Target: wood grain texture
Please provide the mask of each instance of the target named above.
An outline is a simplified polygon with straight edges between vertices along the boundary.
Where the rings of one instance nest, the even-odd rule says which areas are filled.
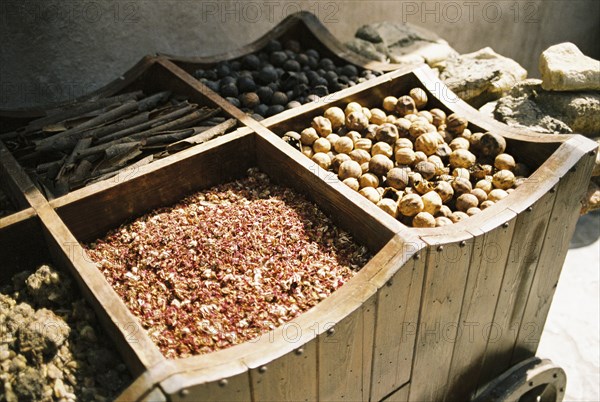
[[[410,377],[417,330],[419,326],[419,310],[426,262],[424,257],[417,260],[411,259],[396,272],[387,285],[382,287],[378,292],[375,341],[374,345],[371,393],[371,400],[380,400],[394,390],[409,381]]]
[[[510,223],[508,227],[498,226],[490,230],[484,226],[479,233],[473,233],[474,237],[472,254],[458,326],[457,338],[454,348],[447,382],[448,388],[445,397],[445,401],[469,400],[469,394],[477,388],[477,374],[482,364],[488,340],[492,331],[492,323],[496,304],[500,293],[504,269],[509,256],[512,238],[515,227],[515,213],[506,209],[497,219]]]
[[[246,367],[240,367],[241,373],[229,376],[219,380],[198,384],[197,380],[198,376],[203,375],[199,372],[191,371],[176,374],[161,382],[161,387],[167,395],[170,401],[174,402],[183,401],[227,402],[242,402],[251,400],[250,378]],[[215,371],[220,370],[216,366]]]
[[[101,272],[89,258],[77,240],[62,222],[56,212],[48,204],[38,208],[37,212],[42,222],[50,253],[56,263],[63,267],[72,275],[82,294],[94,310],[103,327],[116,346],[124,361],[134,376],[138,375],[159,363],[163,362],[164,358],[158,348],[152,341],[139,322],[129,311],[115,291],[108,283]]]
[[[410,385],[411,384],[407,383],[397,390],[383,399],[382,398],[382,402],[407,402],[408,400],[409,393],[410,389]]]
[[[517,216],[508,258],[505,269],[500,292],[494,314],[492,327],[495,333],[490,335],[485,352],[485,356],[479,372],[479,386],[483,385],[510,367],[512,352],[520,325],[524,309],[542,245],[542,240],[549,221],[555,196],[554,192],[549,192],[533,205],[531,212],[525,211]]]
[[[358,309],[333,326],[333,334],[328,331],[318,336],[318,347],[319,399],[325,401],[336,401],[345,400],[349,401],[368,400],[369,398],[371,369],[376,306],[376,296],[374,295]]]
[[[254,401],[271,401],[275,402],[286,401],[318,401],[318,366],[317,359],[318,353],[317,346],[318,340],[314,339],[302,346],[303,353],[299,354],[294,352],[286,354],[267,365],[254,368],[250,371],[252,386],[252,396]]]
[[[530,357],[534,356],[541,337],[546,319],[568,249],[569,243],[575,229],[581,205],[581,200],[585,193],[595,158],[587,153],[589,148],[581,148],[582,157],[575,167],[563,176],[559,183],[548,227],[543,238],[543,244],[523,316],[512,357],[512,365]]]
[[[446,381],[450,368],[454,344],[457,338],[458,325],[461,308],[474,239],[465,240],[465,246],[461,247],[457,243],[443,244],[443,250],[438,246],[441,242],[433,238],[427,240],[429,245],[425,273],[415,352],[413,363],[409,401],[427,401],[442,400],[446,391]]]
[[[166,397],[159,387],[154,387],[149,393],[143,396],[140,400],[140,402],[167,402],[167,398]]]
[[[33,207],[46,204],[45,197],[42,195],[4,144],[0,140],[0,179],[7,192],[7,195],[17,209],[24,209],[33,206]]]

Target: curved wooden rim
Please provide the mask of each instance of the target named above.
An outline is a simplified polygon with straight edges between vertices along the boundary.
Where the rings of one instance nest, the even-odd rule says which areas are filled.
[[[304,25],[322,45],[338,58],[366,69],[381,71],[392,71],[406,66],[402,64],[383,63],[368,59],[346,48],[326,27],[315,15],[307,11],[301,11],[289,15],[273,28],[256,40],[248,44],[227,52],[210,56],[206,56],[188,57],[159,53],[159,56],[163,56],[175,63],[198,64],[198,67],[205,66],[211,66],[221,61],[235,59],[262,49],[270,40],[279,38],[300,23]]]

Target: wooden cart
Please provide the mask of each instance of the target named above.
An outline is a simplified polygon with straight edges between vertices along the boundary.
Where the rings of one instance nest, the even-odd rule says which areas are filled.
[[[26,268],[49,260],[68,271],[92,306],[136,380],[118,398],[123,401],[198,400],[214,401],[355,400],[418,401],[499,400],[498,388],[505,396],[540,395],[546,383],[546,397],[561,400],[564,395],[564,371],[546,362],[534,358],[594,161],[595,143],[579,135],[542,135],[514,129],[488,119],[457,98],[434,75],[428,67],[404,67],[335,94],[322,102],[312,103],[257,122],[202,85],[187,72],[210,61],[159,57],[147,57],[121,79],[89,96],[105,96],[136,89],[151,91],[169,89],[201,103],[221,106],[227,114],[239,120],[240,128],[228,135],[178,153],[117,178],[97,183],[50,201],[39,192],[4,145],[0,144],[0,181],[20,211],[0,220],[1,281]],[[209,354],[175,360],[166,359],[81,247],[124,221],[160,206],[170,205],[191,192],[243,176],[247,169],[256,165],[276,182],[296,189],[318,204],[332,219],[373,252],[374,257],[353,279],[311,310],[258,339]],[[536,170],[511,196],[467,220],[448,227],[423,229],[407,228],[323,170],[279,137],[288,130],[299,130],[328,107],[356,101],[376,108],[384,95],[403,93],[414,87],[421,87],[429,94],[430,106],[458,113],[468,119],[473,130],[495,132],[505,137],[510,153]],[[343,58],[327,31],[310,16],[302,14],[285,21],[264,38],[298,34],[325,52]],[[41,110],[0,113],[5,130],[44,114]]]

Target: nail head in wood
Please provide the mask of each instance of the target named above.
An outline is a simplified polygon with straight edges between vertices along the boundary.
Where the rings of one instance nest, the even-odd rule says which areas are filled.
[[[465,247],[466,245],[466,241],[462,240],[464,241],[462,241],[459,243],[460,247]]]
[[[335,328],[331,327],[333,328],[329,328],[327,331],[327,334],[330,336],[334,334],[335,332]]]
[[[221,379],[218,384],[219,384],[220,387],[224,387],[228,384],[228,380],[226,379]]]
[[[267,371],[267,367],[265,366],[260,366],[258,370],[260,374],[261,373],[265,373]]]
[[[304,353],[304,349],[302,348],[298,348],[298,350],[297,348],[295,352],[296,354],[297,355],[302,355]]]
[[[437,248],[437,249],[439,252],[443,251],[444,247],[443,245],[439,245]]]
[[[592,156],[596,155],[596,150],[593,150],[589,152],[589,155]]]
[[[528,207],[527,210],[528,212],[532,212],[533,208],[532,206]]]
[[[504,222],[503,225],[504,228],[508,228],[509,227],[509,223],[508,222]]]
[[[556,189],[555,188],[551,188],[549,192],[551,193],[555,193],[556,191]]]
[[[576,172],[576,167],[572,167],[570,170],[571,174],[572,173]]]
[[[416,254],[412,257],[416,260],[418,260],[420,257],[420,255],[418,254]]]
[[[393,285],[391,284],[393,284],[391,280],[390,280],[386,282],[386,285],[389,287]]]
[[[187,397],[185,396],[189,395],[189,390],[187,389],[183,389],[181,390],[180,391],[180,396],[183,397]]]

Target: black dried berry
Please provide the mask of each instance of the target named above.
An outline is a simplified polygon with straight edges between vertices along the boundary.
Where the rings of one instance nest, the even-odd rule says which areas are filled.
[[[265,67],[260,70],[260,71],[258,75],[258,81],[263,84],[267,84],[277,80],[277,73],[273,67]]]
[[[225,99],[234,106],[239,108],[241,105],[240,100],[238,98],[230,97],[226,97]]]
[[[266,105],[264,104],[260,104],[254,108],[255,113],[256,113],[262,116],[266,116],[268,108],[270,108]]]
[[[267,109],[266,116],[272,116],[279,113],[283,112],[285,109],[283,105],[272,105]]]
[[[221,85],[219,93],[224,97],[236,97],[237,99],[238,94],[238,90],[235,84],[228,84],[224,85]]]
[[[270,62],[275,66],[281,66],[287,59],[288,61],[288,57],[286,53],[282,51],[276,51],[271,54],[270,58]]]
[[[319,67],[325,70],[335,70],[335,65],[331,59],[327,58],[322,58],[319,63]]]
[[[286,94],[282,92],[278,91],[276,91],[271,98],[271,105],[284,105],[288,103],[288,98]]]
[[[242,64],[243,68],[250,70],[256,70],[259,68],[260,64],[260,60],[257,55],[249,54],[251,55],[247,55],[242,58]]]
[[[307,49],[305,53],[307,56],[312,57],[316,59],[319,59],[320,56],[318,51],[314,49]]]
[[[280,42],[277,40],[270,40],[268,44],[265,46],[265,50],[268,52],[274,52],[282,50],[282,46]]]
[[[231,73],[231,69],[229,65],[223,62],[217,64],[216,69],[217,74],[219,78],[228,77]]]
[[[311,95],[315,95],[319,97],[321,97],[325,96],[329,94],[329,90],[328,90],[327,86],[323,85],[319,85],[312,88],[311,93],[307,98],[311,96]]]
[[[348,64],[344,66],[343,66],[341,70],[342,70],[341,74],[349,77],[353,77],[357,75],[358,75],[358,70],[354,65]]]
[[[242,76],[238,78],[237,83],[238,88],[240,92],[244,93],[245,92],[252,92],[256,90],[256,85],[253,79],[250,77],[244,76]]]
[[[299,62],[295,60],[288,59],[282,66],[284,70],[289,71],[297,72],[301,70],[301,67]]]
[[[269,103],[273,94],[273,90],[269,87],[263,86],[264,87],[259,87],[256,91],[256,92],[260,99],[262,103]]]

